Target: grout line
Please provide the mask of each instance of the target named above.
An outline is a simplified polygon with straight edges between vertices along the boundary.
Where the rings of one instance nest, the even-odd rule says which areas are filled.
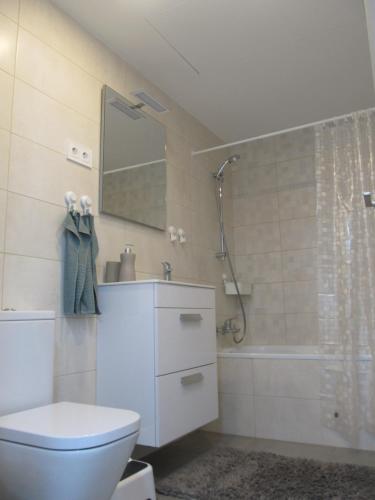
[[[57,103],[70,111],[72,111],[78,115],[82,117],[96,125],[100,125],[100,121],[101,120],[97,121],[91,118],[79,111],[54,97],[52,97],[48,94],[42,90],[40,88],[36,87],[25,80],[15,75],[14,74],[14,79],[33,89],[35,91],[53,101]]]
[[[9,190],[8,188],[7,193],[9,194],[36,201],[52,206],[56,208],[60,208],[65,209],[65,213],[66,211],[66,205],[62,203],[61,204],[42,199],[22,193],[15,191]]]
[[[12,78],[13,79],[15,79],[15,74],[8,71],[2,67],[0,67],[0,73],[3,73],[8,76]]]
[[[21,139],[29,142],[37,146],[45,149],[61,156],[67,161],[66,153],[63,152],[59,150],[51,148],[51,147],[45,144],[38,142],[31,138],[17,133],[13,131],[5,129],[1,129],[10,133],[10,134],[15,136]],[[93,166],[91,169],[84,167],[81,168],[85,168],[87,172],[93,171],[95,172],[99,172],[99,167]],[[78,167],[80,167],[79,164]]]
[[[13,253],[15,252],[4,251],[4,256],[20,257],[25,258],[29,258],[41,261],[45,261],[59,263],[63,263],[63,260],[50,258],[48,257],[40,257],[33,255],[23,254]]]
[[[299,248],[293,247],[295,248],[280,249],[271,251],[254,253],[249,253],[245,254],[241,253],[235,254],[235,258],[240,257],[249,257],[253,255],[258,255],[256,256],[274,253],[282,253],[294,251],[312,250],[316,250],[318,246],[310,246],[308,247]]]
[[[93,369],[78,371],[70,372],[62,374],[54,375],[54,378],[58,378],[68,376],[80,374],[93,373],[97,372],[96,371],[96,367],[95,369]]]
[[[246,228],[269,224],[275,224],[278,222],[295,221],[299,221],[307,219],[315,219],[318,217],[315,215],[310,215],[308,216],[303,217],[299,217],[285,218],[276,220],[268,221],[253,223],[254,224],[239,225],[233,226],[233,229]]]
[[[2,10],[0,13],[0,15],[13,22],[13,23],[18,25],[19,14],[20,6],[19,4],[17,10],[18,11],[17,18],[17,20],[16,20],[3,12]]]
[[[23,25],[19,19],[19,27],[41,43],[47,47],[51,50],[55,52],[71,64],[78,68],[87,75],[91,77],[95,80],[102,85],[106,84],[97,76],[90,72],[82,66],[65,54],[59,49],[44,40],[38,36],[38,34]],[[105,45],[92,35],[85,31],[85,29],[80,25],[81,30],[87,35],[105,48],[109,52],[113,55],[120,57],[115,54]],[[126,61],[120,58],[124,65],[127,65]],[[75,22],[72,18],[70,19]]]
[[[4,250],[2,266],[1,300],[1,310],[4,306],[5,288],[5,272],[7,233],[7,228],[8,224],[7,222],[8,216],[9,198],[9,194],[8,187],[9,189],[10,167],[10,162],[12,147],[12,138],[9,130],[9,143],[7,165],[6,193],[6,198],[4,218],[4,223],[3,240]],[[13,127],[14,104],[15,88],[15,77],[13,76],[12,88],[10,116],[10,131]],[[16,69],[17,53],[18,49],[19,33],[19,25],[17,22],[16,35],[16,44],[14,54],[14,73]],[[19,20],[20,8],[20,1],[18,7],[18,18]]]

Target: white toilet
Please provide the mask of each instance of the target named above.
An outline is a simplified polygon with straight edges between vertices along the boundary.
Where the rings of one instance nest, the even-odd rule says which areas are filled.
[[[51,404],[53,391],[54,321],[54,313],[47,311],[29,312],[0,312],[0,416],[0,500],[110,500],[137,440],[140,424],[140,416],[132,411],[66,402]]]

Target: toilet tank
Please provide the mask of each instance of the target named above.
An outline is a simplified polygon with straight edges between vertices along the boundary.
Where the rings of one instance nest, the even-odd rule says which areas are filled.
[[[53,398],[53,374],[55,313],[51,311],[0,311],[0,416],[51,403]]]

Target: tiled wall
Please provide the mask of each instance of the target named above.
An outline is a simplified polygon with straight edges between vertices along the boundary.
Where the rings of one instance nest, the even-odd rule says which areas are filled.
[[[217,239],[216,210],[212,196],[212,178],[208,175],[212,165],[203,158],[191,162],[190,151],[218,144],[218,139],[139,74],[46,0],[0,0],[0,29],[1,39],[0,64],[0,306],[21,309],[55,309],[58,315],[56,341],[55,398],[79,401],[95,401],[96,318],[76,319],[64,318],[61,313],[61,279],[63,252],[61,224],[65,215],[63,196],[66,190],[74,190],[78,195],[87,194],[92,196],[95,212],[98,204],[98,168],[100,125],[100,92],[104,82],[129,99],[131,90],[143,87],[172,110],[161,116],[153,115],[165,124],[167,132],[167,223],[185,229],[188,240],[185,246],[172,246],[165,233],[105,216],[98,217],[96,224],[100,247],[99,273],[102,277],[105,261],[118,259],[125,243],[135,243],[137,278],[161,277],[161,260],[171,260],[175,279],[215,284],[221,281],[222,265],[213,258]],[[94,168],[89,170],[69,162],[65,157],[65,139],[72,139],[91,148],[94,153]],[[218,308],[224,315],[227,306],[224,295],[218,291]]]
[[[251,299],[246,299],[249,333],[246,342],[252,344],[318,344],[315,280],[316,272],[316,210],[315,206],[316,192],[314,158],[314,132],[312,127],[245,144],[232,150],[241,155],[241,160],[232,166],[233,223],[234,227],[234,248],[236,267],[240,280],[254,284]],[[223,344],[231,344],[229,338]]]
[[[293,355],[286,359],[277,359],[278,353],[276,352],[267,358],[223,356],[218,359],[220,418],[207,426],[208,430],[222,433],[276,440],[289,441],[341,447],[350,447],[354,446],[336,431],[325,426],[322,412],[327,412],[327,406],[322,406],[320,382],[323,368],[327,364],[320,359],[293,359]],[[372,370],[370,361],[360,361],[364,391],[360,395],[364,401],[368,401],[368,385]],[[362,429],[355,447],[360,449],[375,450],[375,438]],[[334,361],[336,369],[340,370],[342,361]]]

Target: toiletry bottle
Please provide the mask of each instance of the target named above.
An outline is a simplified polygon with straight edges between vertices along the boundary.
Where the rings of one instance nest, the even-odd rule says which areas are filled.
[[[121,261],[119,276],[119,281],[136,281],[135,266],[135,260],[136,256],[134,252],[133,254],[132,247],[134,245],[126,244],[124,252],[120,255]]]

